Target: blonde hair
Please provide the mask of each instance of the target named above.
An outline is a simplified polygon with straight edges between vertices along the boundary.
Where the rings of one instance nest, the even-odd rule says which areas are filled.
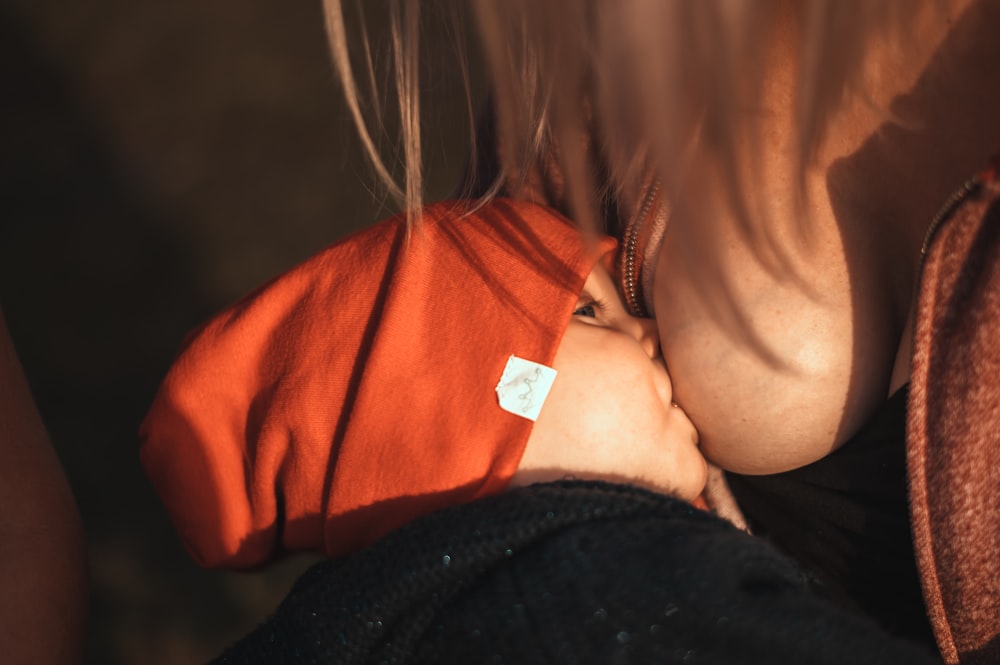
[[[499,173],[491,193],[547,164],[555,163],[562,178],[568,209],[582,225],[596,228],[599,198],[606,193],[630,201],[653,176],[668,199],[676,202],[691,190],[692,164],[707,164],[711,177],[722,182],[742,228],[753,236],[767,238],[767,216],[747,203],[754,186],[755,160],[770,147],[759,129],[776,49],[794,49],[794,96],[785,102],[792,119],[790,181],[798,187],[837,112],[851,96],[866,95],[866,55],[875,41],[899,41],[920,5],[911,0],[477,0],[473,4],[477,30],[491,82],[499,143]],[[358,131],[378,175],[401,206],[417,212],[422,202],[418,45],[421,13],[417,1],[392,2],[392,53],[404,159],[403,186],[396,183],[372,139],[372,129],[383,121],[367,35],[362,25],[359,37],[370,94],[368,123],[351,60],[340,0],[324,0],[333,59]],[[458,17],[469,4],[445,3],[452,17]],[[468,59],[459,53],[455,66],[466,67]]]
[[[407,211],[411,220],[418,220],[423,202],[425,175],[422,145],[421,72],[428,49],[441,56],[441,44],[433,44],[431,49],[424,48],[421,37],[430,20],[436,23],[433,36],[444,37],[450,44],[451,52],[433,63],[435,67],[452,66],[458,71],[453,73],[462,84],[472,157],[475,162],[475,104],[470,72],[470,52],[465,41],[467,30],[460,3],[430,2],[430,10],[416,1],[379,3],[379,9],[388,9],[388,17],[377,17],[389,27],[388,49],[373,42],[365,19],[372,6],[357,0],[346,18],[342,0],[324,0],[326,28],[335,71],[342,86],[347,107],[378,183],[396,204]],[[387,136],[390,142],[388,150],[382,149]],[[391,126],[398,124],[398,132],[394,137]]]

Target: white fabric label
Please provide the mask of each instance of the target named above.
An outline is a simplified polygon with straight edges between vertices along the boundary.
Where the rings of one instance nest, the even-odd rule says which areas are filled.
[[[512,355],[509,358],[496,389],[500,406],[504,410],[532,421],[536,420],[557,374],[556,369]]]

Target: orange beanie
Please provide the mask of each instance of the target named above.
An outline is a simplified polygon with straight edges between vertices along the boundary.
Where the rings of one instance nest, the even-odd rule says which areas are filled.
[[[268,561],[284,551],[312,550],[333,556],[356,550],[422,514],[504,490],[518,465],[533,422],[501,409],[495,389],[511,354],[549,366],[596,256],[610,249],[608,238],[590,252],[571,223],[545,207],[499,199],[467,216],[468,203],[454,202],[430,205],[407,243],[405,219],[399,215],[342,240],[234,304],[194,333],[170,370],[141,428],[141,460],[191,555],[205,567],[248,568]]]

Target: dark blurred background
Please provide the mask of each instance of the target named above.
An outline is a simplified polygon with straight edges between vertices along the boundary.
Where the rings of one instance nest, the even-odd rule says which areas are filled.
[[[138,464],[136,429],[185,332],[226,304],[347,232],[396,211],[377,187],[365,162],[329,63],[320,0],[181,0],[0,0],[0,300],[43,416],[78,500],[88,535],[92,591],[86,663],[202,663],[267,615],[311,558],[296,558],[259,573],[241,574],[201,571],[187,558]],[[447,50],[447,25],[430,16],[424,25],[432,79],[425,83],[428,143],[428,199],[445,197],[459,178],[468,141],[464,95]],[[365,3],[369,27],[378,43],[385,34],[385,2]]]

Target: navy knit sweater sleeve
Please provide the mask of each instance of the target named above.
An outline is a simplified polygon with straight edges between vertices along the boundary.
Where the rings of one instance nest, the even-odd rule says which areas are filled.
[[[872,623],[840,609],[809,592],[796,565],[766,544],[683,502],[627,486],[587,482],[564,482],[524,488],[431,515],[396,531],[372,547],[349,558],[319,563],[304,574],[271,618],[221,656],[216,663],[511,663],[602,663],[852,663],[933,663],[941,661],[917,646],[888,636]]]

